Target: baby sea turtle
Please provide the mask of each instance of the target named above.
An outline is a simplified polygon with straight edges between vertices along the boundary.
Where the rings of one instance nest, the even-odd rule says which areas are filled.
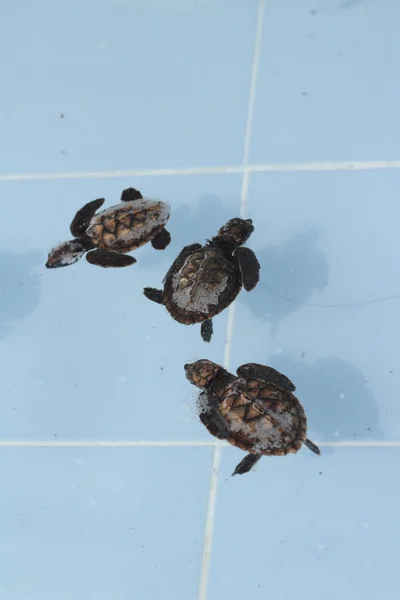
[[[254,363],[248,363],[237,368],[237,378],[216,363],[202,359],[184,366],[187,378],[190,382],[203,390],[198,397],[199,418],[211,434],[221,440],[225,440],[249,453],[236,467],[233,475],[247,473],[263,455],[284,455],[297,452],[304,443],[313,452],[320,454],[319,448],[306,437],[307,421],[303,407],[293,393],[296,388],[290,380],[273,368]]]
[[[71,232],[75,239],[60,244],[50,251],[46,264],[46,268],[57,268],[71,265],[76,262],[86,253],[86,258],[89,263],[103,267],[123,267],[131,265],[137,262],[135,258],[125,254],[137,248],[150,241],[155,249],[165,249],[171,241],[171,237],[168,231],[164,227],[170,216],[170,207],[167,203],[142,197],[141,193],[132,187],[122,191],[121,202],[95,215],[106,199],[102,198],[90,202],[77,212],[70,226]]]
[[[183,324],[201,323],[201,334],[203,339],[209,343],[213,332],[212,317],[220,313],[233,302],[243,286],[248,291],[252,291],[259,281],[260,265],[252,249],[241,247],[255,229],[251,219],[234,218],[229,221],[219,230],[217,235],[203,245],[197,243],[184,247],[168,271],[163,281],[164,285],[163,290],[148,287],[144,289],[145,296],[152,301],[163,304],[174,319]]]

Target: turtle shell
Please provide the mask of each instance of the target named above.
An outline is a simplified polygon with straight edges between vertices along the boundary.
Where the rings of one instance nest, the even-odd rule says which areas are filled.
[[[297,452],[306,440],[307,420],[303,407],[293,393],[281,389],[272,384],[263,381],[259,379],[248,379],[238,378],[226,387],[222,396],[219,400],[219,410],[228,425],[231,435],[228,439],[229,443],[249,452],[265,455],[284,455]]]
[[[176,321],[186,324],[199,323],[218,314],[231,304],[241,290],[242,282],[240,269],[237,261],[233,256],[231,260],[219,248],[203,246],[186,256],[179,256],[170,269],[165,278],[164,295],[164,302],[167,309]]]
[[[98,213],[92,219],[86,233],[97,247],[107,250],[124,253],[139,247],[153,239],[164,227],[170,216],[170,206],[164,202],[143,198],[138,200],[123,202]]]

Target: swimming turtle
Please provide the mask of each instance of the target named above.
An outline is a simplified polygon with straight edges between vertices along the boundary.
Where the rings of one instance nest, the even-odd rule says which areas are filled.
[[[157,303],[163,304],[174,319],[183,324],[201,323],[201,334],[203,339],[209,343],[213,334],[212,317],[220,313],[233,302],[243,286],[248,291],[253,290],[258,283],[260,266],[255,254],[251,249],[241,247],[255,229],[251,219],[234,218],[230,220],[219,230],[217,235],[203,245],[196,243],[184,247],[175,260],[163,280],[164,286],[163,290],[148,287],[144,288],[145,297]]]
[[[46,268],[57,268],[71,265],[76,262],[86,253],[86,258],[89,263],[103,267],[124,267],[137,263],[136,259],[125,254],[141,246],[149,241],[155,249],[165,249],[171,241],[170,233],[164,227],[170,216],[170,206],[165,202],[144,198],[140,192],[133,188],[127,188],[122,193],[120,203],[95,214],[98,209],[103,205],[105,198],[100,198],[90,202],[77,212],[69,228],[75,239],[60,244],[50,251],[46,264]]]
[[[199,395],[198,402],[199,417],[210,433],[221,440],[225,440],[249,453],[236,467],[232,475],[247,473],[263,455],[284,455],[297,452],[303,444],[315,453],[320,454],[319,448],[306,437],[307,421],[304,409],[294,394],[295,386],[287,377],[270,367],[255,363],[244,364],[237,369],[237,377],[233,375],[217,364],[205,359],[184,365],[187,378],[190,382],[203,390]]]

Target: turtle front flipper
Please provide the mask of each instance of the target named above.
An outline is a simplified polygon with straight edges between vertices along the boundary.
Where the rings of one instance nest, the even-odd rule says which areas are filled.
[[[242,276],[242,283],[246,291],[250,291],[254,289],[259,281],[260,264],[254,252],[248,248],[241,247],[234,252],[234,256],[237,258]]]
[[[247,363],[240,366],[236,371],[238,376],[247,379],[259,379],[263,381],[274,385],[285,391],[294,392],[296,388],[289,378],[279,372],[271,367],[255,363]]]
[[[187,256],[191,254],[191,253],[201,249],[202,245],[198,243],[193,243],[182,248],[181,252],[178,256],[178,258],[182,258]]]
[[[210,342],[211,338],[213,334],[213,326],[212,319],[208,319],[204,321],[203,321],[201,325],[201,335],[202,339],[206,342]]]
[[[236,467],[233,473],[232,472],[232,476],[239,474],[244,474],[250,471],[253,467],[258,461],[261,457],[263,455],[249,453]]]
[[[46,264],[46,268],[57,268],[69,266],[75,263],[89,250],[94,247],[89,241],[86,243],[85,239],[74,239],[60,244],[55,247],[49,252]]]
[[[137,190],[134,188],[128,188],[124,190],[123,191],[121,195],[121,201],[124,202],[139,200],[143,198],[142,194]]]
[[[199,414],[199,418],[210,434],[220,440],[227,440],[231,435],[227,422],[221,413],[218,408],[218,402],[212,395],[205,391],[199,394],[197,405],[200,407]]]
[[[124,254],[114,252],[110,252],[105,250],[100,249],[96,249],[96,250],[89,252],[86,257],[87,261],[91,264],[105,268],[112,267],[116,268],[125,267],[135,264],[137,261],[134,257]]]
[[[150,300],[159,304],[164,304],[163,297],[163,291],[158,289],[149,287],[145,287],[143,291],[144,295]]]
[[[70,225],[70,231],[74,237],[83,237],[86,235],[86,231],[90,223],[96,212],[103,204],[105,200],[104,198],[99,198],[84,205],[76,214]]]
[[[318,446],[310,440],[308,439],[306,439],[304,443],[310,450],[319,455],[321,454],[321,452]]]
[[[171,236],[169,232],[164,228],[151,240],[151,244],[155,250],[163,250],[170,244],[171,240]]]

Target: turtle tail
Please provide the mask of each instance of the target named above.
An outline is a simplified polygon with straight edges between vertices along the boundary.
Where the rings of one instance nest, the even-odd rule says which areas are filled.
[[[321,454],[319,447],[310,440],[308,439],[306,439],[304,443],[310,450],[319,455]]]

